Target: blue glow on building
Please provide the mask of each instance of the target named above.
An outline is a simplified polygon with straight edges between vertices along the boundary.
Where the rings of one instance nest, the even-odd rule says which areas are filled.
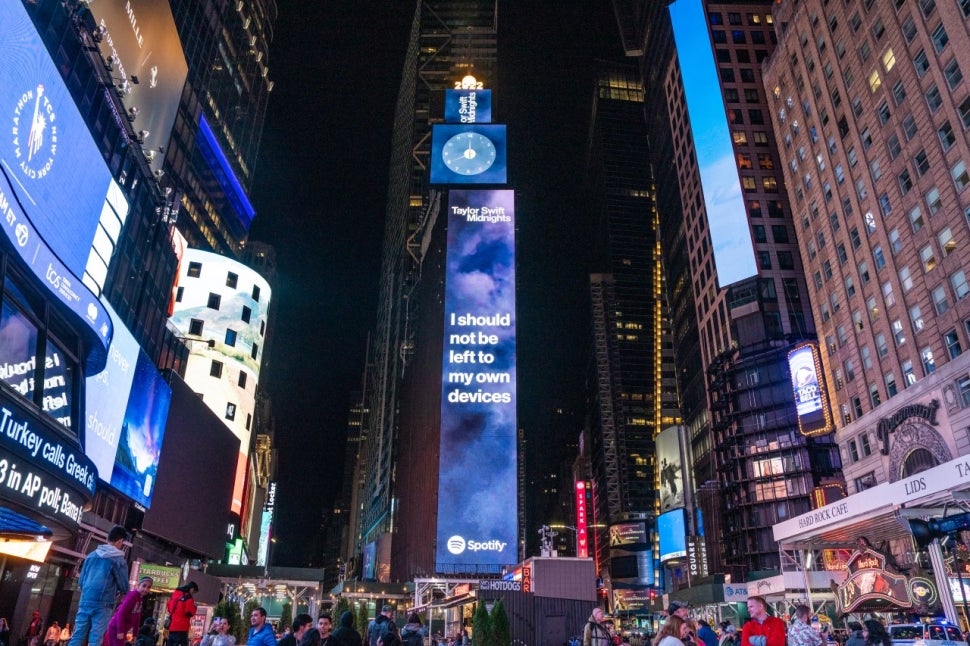
[[[212,130],[204,116],[200,116],[198,143],[203,156],[210,169],[222,188],[226,199],[236,215],[236,224],[227,221],[227,225],[233,234],[242,236],[248,232],[255,215],[255,211],[248,197],[221,148]]]

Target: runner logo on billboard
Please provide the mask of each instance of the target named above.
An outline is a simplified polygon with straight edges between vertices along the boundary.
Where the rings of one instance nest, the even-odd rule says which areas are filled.
[[[18,100],[14,112],[12,133],[13,137],[14,153],[19,162],[20,171],[29,179],[39,179],[45,177],[51,170],[56,152],[58,135],[56,121],[57,117],[52,103],[46,95],[43,84],[39,84],[36,89],[25,91]]]

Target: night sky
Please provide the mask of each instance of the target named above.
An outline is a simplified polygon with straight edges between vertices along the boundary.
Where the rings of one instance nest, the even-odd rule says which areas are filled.
[[[393,114],[414,3],[408,0],[358,0],[354,2],[282,2],[269,57],[270,77],[274,80],[252,195],[258,214],[250,237],[275,246],[278,263],[277,311],[271,355],[261,383],[271,393],[276,424],[279,489],[275,565],[305,565],[311,557],[307,550],[318,529],[322,509],[330,505],[340,486],[350,392],[359,386],[368,332],[374,326]],[[580,191],[592,95],[592,59],[621,57],[611,5],[607,0],[567,0],[557,3],[508,0],[499,5],[499,79],[492,84],[494,117],[509,126],[509,183],[516,190],[518,231],[518,335],[519,425],[530,431],[549,410],[561,404],[581,407],[587,329],[588,254],[585,245],[589,229]]]

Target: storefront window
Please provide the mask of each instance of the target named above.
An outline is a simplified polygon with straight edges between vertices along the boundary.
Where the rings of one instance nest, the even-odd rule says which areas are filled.
[[[41,409],[65,427],[73,430],[75,415],[75,394],[77,390],[78,363],[77,351],[69,348],[78,346],[76,334],[47,304],[38,294],[28,288],[10,271],[3,283],[2,300],[0,304],[0,379],[27,399],[40,405]],[[42,347],[45,359],[42,366],[37,366],[37,356]],[[45,329],[42,321],[49,321],[49,326]],[[38,388],[38,380],[42,381],[42,387]]]

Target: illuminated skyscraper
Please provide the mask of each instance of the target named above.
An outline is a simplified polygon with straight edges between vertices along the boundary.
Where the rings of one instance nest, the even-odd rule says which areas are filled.
[[[493,0],[418,0],[415,9],[395,115],[376,325],[371,342],[372,353],[365,394],[369,416],[357,463],[360,510],[355,510],[354,551],[358,556],[367,550],[375,555],[375,569],[359,574],[364,578],[407,580],[418,574],[433,573],[435,521],[426,514],[437,489],[437,453],[440,410],[441,339],[444,247],[444,195],[428,185],[431,122],[442,120],[443,93],[468,74],[492,88],[496,61],[497,3]]]
[[[609,561],[608,525],[627,521],[652,519],[658,505],[654,437],[662,428],[679,422],[673,353],[666,327],[669,323],[664,293],[655,194],[647,128],[643,119],[644,93],[636,67],[601,64],[596,80],[587,171],[592,200],[592,215],[596,222],[593,265],[597,273],[590,276],[593,321],[592,410],[590,414],[593,508],[590,517],[599,526],[595,557],[601,572]],[[640,574],[625,572],[621,578],[643,585],[653,585],[653,563]],[[652,551],[652,544],[644,543],[640,548]]]

